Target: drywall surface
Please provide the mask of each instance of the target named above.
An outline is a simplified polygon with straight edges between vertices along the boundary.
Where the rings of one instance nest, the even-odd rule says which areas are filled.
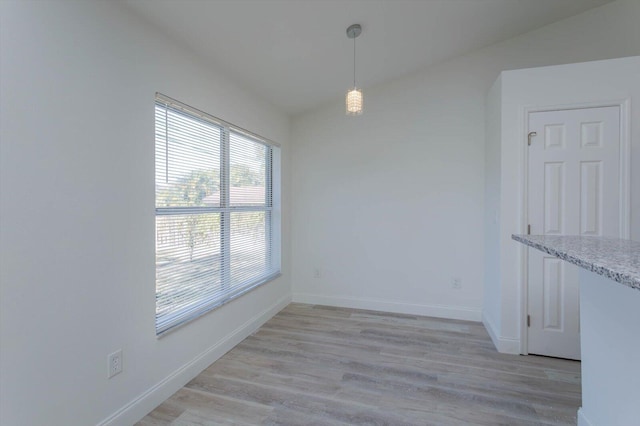
[[[294,229],[294,299],[299,301],[479,320],[482,296],[483,178],[483,116],[472,114],[476,110],[482,111],[483,92],[463,70],[455,70],[455,77],[448,74],[399,81],[365,91],[365,114],[359,117],[345,117],[342,102],[295,119],[293,127],[293,153]],[[461,289],[452,288],[453,278],[460,278]]]
[[[595,83],[589,83],[583,79],[578,79],[582,84],[582,93],[577,96],[571,83],[567,87],[574,95],[567,98],[567,91],[559,90],[556,97],[553,93],[558,86],[554,84],[551,90],[542,89],[537,97],[519,97],[520,105],[513,104],[513,109],[508,114],[504,107],[501,111],[502,133],[505,126],[513,130],[511,134],[500,134],[501,142],[508,144],[497,150],[488,148],[497,141],[493,138],[487,138],[486,162],[487,184],[496,188],[485,188],[485,217],[491,217],[497,209],[500,220],[500,229],[491,228],[489,221],[485,223],[486,242],[500,241],[500,253],[496,264],[496,255],[485,252],[487,270],[500,269],[500,276],[486,274],[483,317],[494,319],[495,328],[489,331],[500,350],[516,353],[521,352],[522,296],[520,292],[522,285],[520,273],[522,248],[515,249],[509,235],[513,233],[523,233],[525,228],[521,207],[521,177],[519,173],[522,162],[522,138],[516,127],[524,120],[521,115],[523,105],[550,105],[554,98],[558,105],[563,97],[565,103],[593,100],[604,95]],[[498,63],[505,64],[504,69],[514,69],[518,63],[521,67],[584,61],[636,55],[640,54],[640,30],[635,23],[640,17],[640,2],[632,0],[619,1],[615,2],[486,49],[486,53]],[[532,75],[524,73],[515,85],[519,87],[513,95],[517,96],[523,91],[531,95],[533,91],[527,78]],[[497,182],[491,183],[488,176],[495,174],[495,169],[488,166],[497,162],[506,168],[500,170],[503,188]],[[631,208],[636,212],[640,207],[640,197],[633,195]],[[640,229],[640,216],[636,213],[632,218],[632,228]],[[501,194],[501,206],[495,206],[496,198],[491,196],[497,189]],[[604,91],[609,85],[610,79],[605,77],[598,80],[604,83]],[[637,177],[632,175],[632,186],[638,187]],[[496,82],[504,93],[503,80]],[[487,121],[493,112],[486,110]],[[519,53],[513,49],[519,45],[521,49]],[[498,305],[487,302],[499,300]],[[607,65],[604,73],[609,76]],[[613,93],[620,93],[620,87]]]
[[[294,117],[292,123],[292,165],[293,211],[292,216],[293,298],[301,301],[479,320],[484,301],[488,300],[486,318],[495,319],[497,328],[507,316],[498,311],[503,305],[502,284],[495,283],[496,253],[490,254],[487,279],[492,280],[485,295],[483,282],[485,278],[484,250],[496,250],[495,245],[485,245],[485,231],[497,242],[497,227],[489,226],[497,210],[495,194],[503,188],[485,189],[485,155],[495,156],[500,151],[485,147],[485,97],[499,73],[503,70],[613,58],[640,54],[640,1],[620,0],[524,35],[451,60],[439,66],[380,86],[364,88],[365,110],[361,117],[345,117],[342,99]],[[503,335],[499,329],[492,332],[496,338],[503,338],[504,348],[518,348],[519,335]],[[452,278],[461,278],[461,289],[452,288]],[[505,164],[498,158],[490,158],[486,164]],[[349,75],[345,72],[345,90],[349,85]],[[498,184],[491,175],[486,184]],[[501,199],[502,204],[518,201]],[[505,220],[499,211],[498,221]]]
[[[629,208],[631,219],[627,230],[631,239],[640,240],[640,176],[632,171],[640,169],[640,110],[637,105],[640,101],[640,56],[617,59],[504,72],[501,76],[501,108],[502,120],[501,131],[502,139],[500,155],[501,162],[500,251],[501,326],[500,335],[508,339],[520,340],[520,327],[523,321],[521,313],[523,297],[520,291],[523,287],[522,265],[525,260],[523,246],[511,240],[511,233],[525,233],[525,213],[523,209],[524,185],[524,163],[526,144],[526,123],[525,108],[532,109],[561,108],[573,106],[586,106],[623,104],[622,137],[628,136],[630,145],[630,155],[622,160],[627,162],[620,167],[621,173],[631,170],[630,187],[631,204]]]
[[[0,103],[1,107],[0,186],[0,321],[0,424],[12,426],[118,424],[132,424],[288,302],[290,298],[289,195],[289,117],[198,62],[190,54],[113,2],[1,1],[0,6]],[[283,276],[158,340],[155,333],[154,98],[156,90],[283,144]],[[124,372],[107,380],[107,354],[122,348]]]
[[[484,281],[483,320],[488,330],[500,330],[501,325],[500,310],[501,293],[500,288],[499,235],[500,213],[500,183],[501,171],[500,158],[501,136],[501,114],[502,88],[501,77],[498,78],[487,95],[485,109],[485,175],[484,198],[485,202],[484,211],[484,258],[485,272]],[[497,336],[490,335],[498,347]]]
[[[578,426],[611,425],[619,426],[636,424],[640,410],[637,403],[638,387],[640,380],[640,364],[636,361],[640,346],[636,325],[640,322],[640,293],[635,289],[630,288],[591,272],[581,269],[579,277],[580,284],[581,338],[582,361],[581,365],[582,395],[582,405],[578,413]]]

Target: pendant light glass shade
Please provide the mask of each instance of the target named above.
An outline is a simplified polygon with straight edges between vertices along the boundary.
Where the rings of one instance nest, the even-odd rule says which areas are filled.
[[[363,95],[361,90],[355,87],[348,91],[346,95],[346,115],[361,115],[363,112]]]

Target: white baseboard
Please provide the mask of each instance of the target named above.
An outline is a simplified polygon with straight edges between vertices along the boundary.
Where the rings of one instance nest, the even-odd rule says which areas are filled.
[[[502,353],[511,354],[520,354],[520,339],[506,338],[498,335],[495,327],[492,321],[486,316],[485,311],[482,314],[482,322],[498,352]]]
[[[582,407],[578,409],[577,418],[577,426],[593,426],[593,422],[592,424],[585,415],[584,411]]]
[[[190,361],[170,374],[164,379],[146,391],[98,424],[100,426],[130,425],[135,423],[172,395],[211,364],[247,337],[291,302],[291,296],[287,295],[268,308],[253,317]]]
[[[363,309],[396,313],[454,319],[473,321],[479,322],[481,319],[481,311],[477,308],[454,306],[413,304],[409,303],[391,302],[385,300],[356,298],[341,296],[336,297],[304,293],[293,293],[293,302],[341,307],[359,309]]]

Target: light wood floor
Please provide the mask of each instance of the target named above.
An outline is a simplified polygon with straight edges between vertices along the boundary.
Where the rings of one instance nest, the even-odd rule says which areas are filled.
[[[162,425],[308,425],[317,424],[416,425],[576,425],[576,410],[581,404],[580,362],[532,356],[503,355],[496,352],[482,324],[478,323],[300,304],[291,304],[139,422],[139,426]]]

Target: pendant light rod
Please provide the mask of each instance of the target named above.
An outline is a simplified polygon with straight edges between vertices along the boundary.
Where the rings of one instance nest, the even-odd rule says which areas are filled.
[[[356,87],[356,39],[354,36],[353,40],[354,50],[353,59],[354,57],[353,70],[353,86]]]
[[[356,87],[356,38],[362,33],[362,29],[360,24],[353,24],[346,29],[347,37],[353,39],[354,43],[353,68],[353,86]]]

